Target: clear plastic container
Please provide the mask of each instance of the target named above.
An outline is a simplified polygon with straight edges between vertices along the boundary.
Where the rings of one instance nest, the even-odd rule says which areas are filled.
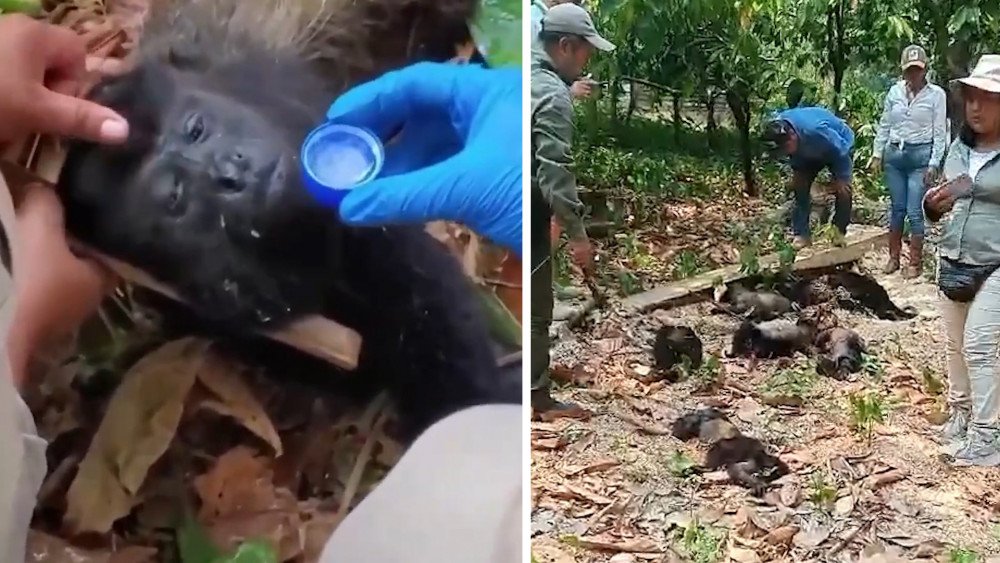
[[[303,143],[300,156],[303,180],[308,191],[320,202],[328,207],[337,208],[349,191],[378,177],[384,164],[386,150],[378,137],[366,129],[333,122],[327,122],[310,132]]]

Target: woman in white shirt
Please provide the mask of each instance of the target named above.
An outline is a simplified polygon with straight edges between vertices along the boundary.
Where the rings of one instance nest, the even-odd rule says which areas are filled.
[[[924,219],[921,202],[929,184],[939,172],[947,141],[946,116],[946,95],[942,88],[927,81],[927,54],[921,46],[912,45],[905,48],[900,59],[904,78],[892,86],[885,97],[884,107],[873,147],[873,169],[884,163],[885,177],[890,196],[889,241],[890,257],[884,269],[884,273],[892,273],[900,269],[900,257],[905,219],[909,218],[910,227],[909,262],[902,274],[904,278],[914,278],[921,274],[924,230]]]

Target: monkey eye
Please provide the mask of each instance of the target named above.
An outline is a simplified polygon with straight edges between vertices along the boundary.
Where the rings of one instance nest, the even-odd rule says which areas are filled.
[[[197,113],[194,113],[187,118],[184,125],[184,134],[189,142],[193,143],[199,141],[205,133],[205,128],[204,121],[201,115]]]

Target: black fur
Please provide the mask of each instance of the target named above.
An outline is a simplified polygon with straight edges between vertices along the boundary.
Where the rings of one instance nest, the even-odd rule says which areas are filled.
[[[684,326],[668,326],[661,327],[657,330],[653,348],[654,366],[667,381],[676,382],[680,375],[677,368],[686,362],[689,369],[696,370],[700,368],[703,362],[703,343],[692,328]]]
[[[770,483],[789,473],[787,465],[779,458],[768,453],[764,445],[757,439],[743,435],[727,421],[721,412],[713,408],[698,410],[680,417],[673,423],[672,433],[676,438],[687,441],[696,437],[710,444],[703,464],[695,469],[696,474],[725,468],[731,480],[735,483],[750,489],[753,495],[760,496],[766,491]]]
[[[464,407],[491,402],[521,403],[520,379],[502,378],[493,353],[485,316],[474,288],[448,250],[420,227],[352,228],[341,223],[336,212],[318,206],[299,183],[297,150],[308,131],[322,120],[327,107],[342,89],[328,59],[316,65],[290,50],[271,51],[261,43],[213,59],[213,44],[185,56],[142,55],[134,72],[101,84],[90,97],[122,113],[131,123],[130,138],[123,148],[111,148],[85,143],[72,143],[59,185],[70,233],[97,249],[139,267],[176,288],[211,333],[260,346],[252,328],[276,328],[307,315],[322,314],[357,330],[363,338],[359,370],[346,376],[374,389],[387,387],[398,404],[405,436],[412,437],[440,418]],[[333,378],[343,377],[335,369],[302,360]],[[224,22],[218,22],[218,35],[225,36]],[[297,376],[291,369],[283,377]]]
[[[900,321],[915,318],[918,313],[912,308],[901,309],[893,302],[885,289],[876,281],[864,275],[845,270],[836,272],[827,276],[827,283],[836,293],[839,306],[845,309],[865,312],[883,320]]]
[[[727,286],[720,299],[724,309],[731,314],[742,315],[754,320],[772,320],[790,312],[792,308],[792,301],[778,292],[765,290],[749,290],[738,283]]]
[[[808,351],[813,340],[814,326],[810,321],[803,319],[792,321],[781,319],[776,319],[771,321],[759,322],[748,320],[744,321],[734,334],[729,353],[733,357],[746,356],[761,358],[789,357],[800,351]]]
[[[817,373],[839,380],[845,380],[849,374],[858,372],[861,368],[865,351],[865,344],[859,335],[851,329],[840,327],[835,327],[822,332],[817,336],[815,344],[818,353],[817,362]]]

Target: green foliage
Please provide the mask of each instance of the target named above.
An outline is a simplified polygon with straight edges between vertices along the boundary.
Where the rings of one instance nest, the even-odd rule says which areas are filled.
[[[193,517],[187,516],[177,531],[177,541],[180,563],[278,563],[278,556],[266,542],[256,540],[243,542],[234,552],[228,555],[221,553],[210,540],[202,526]]]
[[[888,409],[884,399],[881,395],[875,392],[868,392],[864,394],[852,393],[849,397],[850,416],[852,428],[863,435],[870,445],[875,425],[885,422]]]
[[[949,563],[978,563],[981,561],[981,557],[977,552],[970,550],[955,547],[950,550],[947,555]]]
[[[877,382],[881,382],[885,375],[885,363],[877,356],[873,354],[863,354],[862,359],[861,372]]]
[[[522,38],[522,19],[523,5],[520,0],[483,0],[478,20],[474,26],[473,31],[476,41],[481,44],[486,58],[495,66],[521,66]]]
[[[837,499],[837,489],[835,485],[829,482],[826,474],[820,471],[817,471],[811,474],[809,485],[809,500],[821,508],[827,510],[832,507]]]
[[[680,536],[680,550],[694,563],[715,563],[721,559],[725,540],[725,532],[721,530],[711,529],[694,520],[690,523]]]
[[[676,477],[682,478],[689,476],[692,469],[697,466],[697,462],[681,451],[675,451],[667,461],[667,467],[669,472]]]
[[[771,375],[765,383],[762,390],[767,394],[803,398],[807,397],[812,391],[818,379],[814,366],[808,361],[801,361],[792,367],[780,370]]]

